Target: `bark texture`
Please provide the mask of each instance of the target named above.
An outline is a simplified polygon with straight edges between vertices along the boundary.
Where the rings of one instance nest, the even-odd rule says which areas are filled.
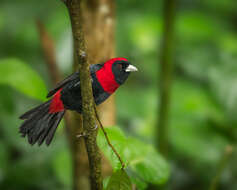
[[[81,11],[82,17],[82,24],[85,36],[86,45],[87,45],[88,60],[90,64],[101,63],[113,57],[115,53],[114,43],[115,45],[114,33],[115,17],[114,19],[115,9],[115,4],[114,0],[90,0],[86,1],[86,0],[82,2],[82,7]],[[89,172],[89,167],[87,154],[85,148],[84,141],[81,137],[80,139],[75,138],[76,135],[81,133],[82,131],[81,127],[79,128],[81,124],[81,117],[74,113],[70,113],[73,115],[69,116],[75,119],[71,120],[70,118],[71,124],[67,125],[69,139],[71,146],[72,154],[74,165],[74,189],[77,190],[81,189],[84,190],[90,189]],[[105,102],[99,106],[99,115],[102,122],[104,126],[111,126],[115,124],[115,115],[114,94]],[[110,165],[108,160],[102,155],[102,172],[104,178],[112,173],[112,168]],[[77,58],[74,52],[74,56],[75,64],[74,62],[75,70],[78,66],[78,62]]]
[[[87,51],[89,56],[89,60],[90,64],[101,63],[115,56],[115,0],[83,0],[82,3],[82,18],[83,28],[85,32],[85,38],[87,46]],[[102,123],[106,127],[115,125],[116,121],[115,96],[113,95],[108,98],[105,102],[98,106],[99,116]],[[102,173],[103,177],[109,176],[112,172],[112,168],[108,160],[102,154]]]
[[[86,50],[83,30],[82,19],[81,4],[81,0],[67,0],[66,3],[69,13],[71,21],[73,37],[74,47],[75,62],[79,63],[79,67],[81,86],[82,101],[83,119],[83,130],[85,143],[88,156],[90,172],[90,183],[91,189],[96,190],[102,190],[101,163],[101,156],[98,147],[96,143],[97,130],[95,130],[96,120],[95,121],[94,102],[92,92],[90,72],[89,71],[89,63],[87,59],[87,55]],[[81,188],[78,185],[76,188],[77,189]]]

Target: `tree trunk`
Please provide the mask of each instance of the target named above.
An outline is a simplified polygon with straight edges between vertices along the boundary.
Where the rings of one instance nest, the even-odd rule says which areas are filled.
[[[96,190],[103,190],[101,171],[101,157],[99,149],[96,142],[97,130],[95,130],[96,122],[93,97],[91,80],[89,66],[88,55],[86,46],[87,44],[84,39],[84,35],[86,31],[83,19],[83,13],[86,8],[81,2],[81,0],[66,0],[65,3],[68,9],[70,17],[72,28],[74,51],[74,65],[78,64],[79,68],[80,78],[81,87],[82,105],[82,123],[84,124],[78,123],[78,128],[83,131],[77,135],[73,132],[78,130],[75,125],[71,124],[69,128],[69,139],[71,143],[72,152],[74,157],[73,158],[75,166],[74,173],[74,189],[85,188],[78,185],[77,181],[80,181],[80,179],[76,179],[77,175],[81,177],[81,172],[81,167],[77,165],[81,158],[77,153],[78,151],[84,155],[85,155],[81,145],[77,145],[77,142],[73,141],[79,134],[82,134],[81,140],[82,138],[84,141],[87,152],[89,164],[89,169],[90,185],[91,189]],[[85,22],[89,19],[87,16]],[[91,6],[94,6],[91,1]],[[80,169],[80,173],[77,169],[77,168]],[[71,130],[70,128],[70,127],[74,126]],[[79,148],[79,150],[73,148]]]
[[[84,32],[87,49],[88,56],[90,64],[101,63],[113,57],[115,53],[114,44],[114,16],[115,2],[112,0],[88,0],[82,2],[82,8],[81,6],[82,16],[82,24]],[[70,143],[72,155],[73,169],[73,190],[86,190],[90,189],[90,176],[89,169],[88,158],[83,138],[76,138],[76,136],[82,132],[82,121],[81,116],[74,112],[70,112],[65,116],[69,118],[67,124],[67,130],[68,138]],[[106,102],[99,106],[99,114],[103,125],[110,126],[115,124],[115,115],[114,96],[111,96]],[[102,172],[103,176],[109,175],[113,170],[103,155],[102,160]],[[75,70],[78,66],[77,60],[75,54],[74,56],[75,60],[74,66]]]
[[[165,0],[164,3],[164,14],[163,23],[164,21],[163,27],[164,25],[163,34],[163,41],[161,49],[161,57],[160,61],[161,65],[160,84],[160,101],[159,116],[159,120],[157,129],[158,147],[159,151],[164,155],[166,155],[168,151],[168,132],[169,110],[170,98],[172,79],[173,49],[174,41],[173,43],[174,31],[175,8],[175,0]]]
[[[115,56],[115,50],[114,46],[115,42],[114,36],[115,14],[115,4],[114,0],[88,0],[83,2],[83,26],[85,33],[85,38],[87,43],[87,47],[89,56],[89,62],[92,64],[101,63]],[[104,126],[111,126],[115,124],[115,114],[114,97],[113,95],[105,102],[99,106],[99,114],[101,121]]]

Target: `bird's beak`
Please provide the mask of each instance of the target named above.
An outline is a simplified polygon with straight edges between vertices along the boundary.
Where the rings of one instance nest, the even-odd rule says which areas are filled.
[[[131,72],[138,71],[138,69],[134,66],[130,64],[129,65],[125,70],[127,72]]]

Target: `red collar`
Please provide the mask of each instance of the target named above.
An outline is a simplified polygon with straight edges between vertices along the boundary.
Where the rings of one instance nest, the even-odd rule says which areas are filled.
[[[116,82],[115,77],[112,71],[112,66],[115,61],[123,60],[127,61],[127,59],[123,58],[113,58],[106,62],[102,68],[96,72],[96,75],[97,79],[104,90],[106,92],[110,94],[112,94],[120,85]]]

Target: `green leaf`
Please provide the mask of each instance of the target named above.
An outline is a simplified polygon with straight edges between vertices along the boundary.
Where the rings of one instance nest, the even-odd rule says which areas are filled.
[[[126,172],[122,169],[120,170],[119,170],[114,173],[113,174],[110,179],[108,183],[108,185],[106,189],[107,190],[131,190],[132,188],[132,184],[130,179]]]
[[[132,180],[140,189],[144,189],[144,183],[162,184],[166,182],[169,176],[169,166],[159,153],[155,150],[153,146],[131,137],[126,137],[121,130],[117,127],[113,127],[111,128],[107,128],[106,131],[109,137],[111,142],[122,158],[124,162],[128,163],[129,174]],[[99,131],[98,138],[98,145],[103,151],[106,156],[110,161],[113,167],[117,169],[122,167],[121,166],[116,156],[108,145],[102,132],[103,131]]]
[[[27,65],[21,61],[17,59],[3,59],[1,60],[0,61],[0,84],[5,84],[10,86],[14,88],[24,94],[30,97],[41,100],[45,100],[45,97],[47,93],[47,91],[44,83],[38,74],[34,71]]]

